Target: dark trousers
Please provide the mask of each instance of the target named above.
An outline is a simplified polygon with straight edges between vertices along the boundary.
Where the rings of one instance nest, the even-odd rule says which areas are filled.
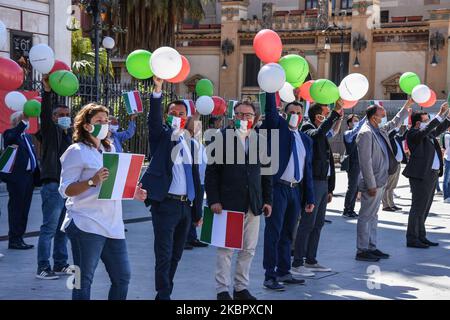
[[[312,213],[307,213],[303,208],[301,212],[301,217],[298,228],[297,233],[295,246],[294,259],[292,266],[298,267],[304,264],[304,258],[306,258],[306,263],[311,264],[316,264],[317,262],[316,258],[320,237],[321,230],[324,224],[327,204],[328,192],[328,180],[314,180],[315,207]]]
[[[72,300],[90,300],[91,287],[97,266],[100,259],[102,260],[111,281],[111,284],[108,296],[108,300],[125,300],[127,295],[130,278],[130,267],[125,239],[117,239],[107,238],[98,234],[88,233],[80,230],[73,220],[65,230],[71,242],[72,251],[74,266],[80,269],[75,269],[74,278],[74,287],[72,291]]]
[[[350,213],[354,212],[356,199],[357,199],[358,187],[359,177],[360,171],[359,166],[354,166],[351,165],[347,173],[348,179],[348,186],[347,191],[345,196],[344,209],[344,213]]]
[[[169,300],[173,289],[173,279],[175,275],[178,264],[181,259],[189,228],[191,224],[191,207],[188,203],[172,199],[166,199],[159,203],[152,204],[151,210],[154,233],[155,271],[155,288],[157,292],[156,300]]]
[[[9,242],[14,243],[21,242],[26,230],[28,219],[29,211],[31,204],[34,186],[33,183],[33,175],[30,171],[20,176],[21,177],[13,182],[7,181],[7,190],[9,194],[8,209],[9,231]]]
[[[265,270],[265,275],[266,279],[274,279],[278,276],[289,274],[291,257],[291,251],[292,237],[300,212],[301,204],[301,200],[299,187],[294,188],[281,184],[276,183],[274,187],[273,192],[273,208],[271,216],[265,219],[264,246],[264,251],[263,266]]]
[[[426,239],[425,221],[429,213],[434,197],[436,184],[439,176],[439,171],[432,171],[432,173],[424,176],[424,179],[417,179],[411,178],[409,179],[411,188],[412,198],[412,202],[408,220],[407,235],[406,235],[408,243],[412,243]]]

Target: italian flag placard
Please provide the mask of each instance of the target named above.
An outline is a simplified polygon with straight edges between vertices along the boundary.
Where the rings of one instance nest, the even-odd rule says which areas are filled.
[[[193,100],[187,99],[185,99],[182,101],[186,104],[187,108],[187,116],[190,117],[194,115],[196,111],[195,106],[195,104]]]
[[[127,113],[130,114],[142,113],[143,112],[143,108],[142,101],[140,95],[138,91],[129,91],[131,92],[126,92],[122,94],[123,97],[125,102]]]
[[[229,100],[227,106],[227,115],[228,119],[233,119],[234,117],[234,106],[239,102],[236,100]]]
[[[242,212],[238,212],[227,210],[223,210],[221,214],[214,214],[209,207],[204,207],[203,222],[200,238],[201,241],[218,247],[234,249],[242,249],[243,243],[244,217],[246,215]]]
[[[103,153],[103,166],[109,170],[109,176],[107,180],[103,181],[98,198],[102,200],[133,200],[145,155],[122,153]]]
[[[0,160],[0,172],[6,173],[10,173],[12,172],[15,161],[17,154],[17,146],[8,146],[2,154],[1,153]]]

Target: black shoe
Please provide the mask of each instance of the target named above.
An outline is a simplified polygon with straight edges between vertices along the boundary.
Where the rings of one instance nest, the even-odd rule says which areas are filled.
[[[409,242],[407,243],[407,247],[414,248],[429,248],[429,245],[421,242],[419,241],[415,242]]]
[[[432,242],[427,239],[424,239],[419,241],[429,246],[439,246],[439,243],[435,242]]]
[[[23,242],[19,243],[9,243],[8,247],[9,249],[18,250],[26,250],[34,248],[34,245],[29,245]]]
[[[402,209],[402,208],[395,205],[396,206],[391,207],[397,211],[403,210]]]
[[[381,259],[380,258],[374,255],[370,252],[368,251],[364,251],[366,252],[357,253],[355,259],[359,261],[376,262],[377,262]]]
[[[383,211],[394,212],[396,211],[396,209],[391,207],[387,207],[382,209]]]
[[[38,269],[37,273],[36,274],[36,278],[44,280],[54,280],[59,279],[59,276],[54,273],[50,268],[51,267],[48,267],[44,269]]]
[[[59,267],[61,266],[54,266],[53,268],[53,272],[57,275],[66,276],[71,275],[75,272],[74,271],[70,266],[71,265],[67,264],[66,265]]]
[[[268,289],[276,291],[284,291],[285,289],[283,285],[277,281],[273,279],[268,279],[264,281],[263,286]]]
[[[221,292],[217,294],[217,300],[233,300],[229,293],[230,292],[225,291],[223,292]]]
[[[246,289],[245,289],[241,291],[235,291],[234,289],[233,296],[234,300],[257,300],[256,297],[252,296],[248,290]]]
[[[294,284],[301,285],[305,284],[305,280],[303,279],[297,279],[292,276],[290,273],[280,277],[277,277],[277,281],[280,283],[285,284]]]
[[[186,241],[184,248],[184,250],[193,250],[194,246],[193,248],[193,245],[187,242]]]
[[[325,219],[324,222],[330,224],[333,222],[330,220]]]
[[[195,240],[188,243],[194,247],[208,247],[208,244],[206,243],[204,243],[198,240],[198,239],[195,239]]]
[[[375,256],[380,258],[381,259],[387,259],[391,256],[388,254],[384,253],[381,251],[377,249],[375,250],[370,251],[371,254]]]
[[[357,212],[344,212],[343,215],[344,217],[351,218],[357,218],[358,216],[359,215],[355,213]]]

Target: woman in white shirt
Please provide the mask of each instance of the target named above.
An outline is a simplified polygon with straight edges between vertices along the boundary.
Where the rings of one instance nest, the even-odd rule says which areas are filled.
[[[444,144],[443,146],[445,151],[444,152],[444,160],[445,164],[443,188],[444,200],[445,203],[450,203],[450,127],[447,132],[444,133]]]
[[[89,300],[91,286],[98,261],[102,259],[111,280],[111,286],[109,291],[108,300],[122,300],[126,298],[130,276],[130,269],[125,239],[121,200],[97,200],[101,183],[108,178],[109,173],[107,169],[103,167],[102,152],[115,152],[115,150],[106,137],[109,129],[108,109],[103,106],[92,103],[83,107],[77,115],[74,122],[73,143],[61,157],[62,170],[59,190],[62,196],[67,198],[66,204],[67,212],[61,229],[66,232],[71,242],[74,263],[76,267],[72,299],[77,300]],[[146,197],[146,192],[138,186],[134,198],[143,201]]]

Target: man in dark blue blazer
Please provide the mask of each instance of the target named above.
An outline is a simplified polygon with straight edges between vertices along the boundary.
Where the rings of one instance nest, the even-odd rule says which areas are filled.
[[[289,103],[285,108],[287,120],[280,116],[277,111],[275,94],[267,92],[266,97],[264,128],[271,130],[278,130],[279,141],[274,141],[272,135],[271,143],[277,143],[279,147],[279,163],[278,170],[273,176],[273,208],[272,215],[266,219],[264,238],[264,255],[263,266],[266,271],[264,285],[268,289],[282,291],[285,287],[280,283],[303,284],[305,280],[295,279],[290,272],[290,267],[292,236],[302,207],[310,214],[314,207],[314,194],[312,170],[312,162],[313,146],[312,139],[299,130],[303,115],[303,106],[296,102]]]
[[[150,102],[150,110],[148,116],[149,141],[151,157],[149,165],[141,180],[143,188],[147,190],[148,196],[146,206],[151,205],[152,220],[154,231],[154,248],[156,261],[155,274],[155,284],[157,293],[156,300],[169,300],[173,289],[173,280],[179,260],[181,259],[189,228],[192,220],[197,226],[201,223],[203,199],[202,195],[198,164],[193,161],[197,153],[194,142],[185,136],[184,124],[187,118],[187,106],[181,101],[175,101],[168,104],[168,111],[167,124],[163,124],[163,114],[161,105],[163,80],[154,77],[155,87]]]
[[[33,248],[35,246],[26,244],[23,239],[23,235],[25,234],[35,181],[39,178],[39,169],[36,155],[31,138],[25,131],[29,125],[28,119],[20,112],[16,112],[11,117],[12,128],[5,131],[3,135],[5,148],[9,146],[17,146],[17,153],[12,172],[8,174],[2,174],[2,179],[6,182],[9,195],[8,208],[9,232],[9,249],[25,250]]]

